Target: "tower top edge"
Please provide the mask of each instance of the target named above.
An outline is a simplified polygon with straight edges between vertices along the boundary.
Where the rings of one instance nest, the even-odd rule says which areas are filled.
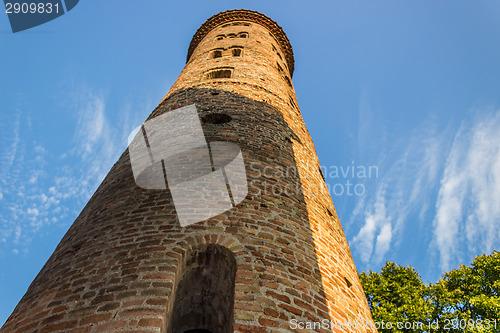
[[[289,67],[291,77],[293,75],[294,67],[294,57],[291,44],[283,29],[276,22],[260,12],[243,9],[235,9],[233,10],[228,10],[214,15],[201,25],[192,38],[188,51],[186,63],[188,62],[195,49],[203,38],[213,29],[223,24],[234,21],[250,21],[261,25],[268,29],[271,34],[275,37],[285,55],[286,60]]]

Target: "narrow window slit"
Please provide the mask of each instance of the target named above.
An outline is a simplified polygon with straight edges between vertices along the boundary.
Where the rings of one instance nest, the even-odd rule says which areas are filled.
[[[318,170],[323,180],[326,181],[323,173],[321,167],[318,167]]]
[[[344,278],[348,288],[351,288],[352,284],[345,276]]]

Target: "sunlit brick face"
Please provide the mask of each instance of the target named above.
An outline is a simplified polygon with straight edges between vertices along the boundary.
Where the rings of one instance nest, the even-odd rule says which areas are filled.
[[[280,44],[267,28],[258,23],[246,21],[236,21],[222,24],[210,31],[206,35],[197,46],[184,69],[169,92],[173,92],[179,89],[189,87],[197,87],[221,89],[241,94],[251,98],[272,103],[280,101],[287,102],[290,98],[295,99],[295,93],[291,83],[291,77],[289,67]],[[231,77],[207,78],[208,73],[223,69],[231,70]]]

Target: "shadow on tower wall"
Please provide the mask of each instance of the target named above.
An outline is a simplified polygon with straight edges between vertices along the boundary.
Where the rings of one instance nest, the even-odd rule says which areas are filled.
[[[173,297],[186,276],[185,263],[193,250],[205,244],[217,244],[231,250],[236,261],[234,304],[234,332],[267,332],[266,328],[290,330],[289,320],[318,321],[329,319],[327,302],[300,177],[297,171],[292,141],[300,143],[300,139],[291,131],[279,110],[269,104],[223,90],[191,88],[174,92],[153,111],[149,119],[190,104],[196,105],[207,141],[224,141],[236,143],[243,153],[248,183],[248,196],[234,208],[208,220],[185,227],[180,227],[169,190],[145,190],[135,184],[127,150],[123,153],[57,247],[3,327],[0,332],[22,332],[31,331],[60,332],[83,327],[94,327],[96,331],[141,330],[156,328],[166,333],[177,311]],[[223,114],[230,117],[230,121],[213,121],[213,114]],[[210,329],[208,323],[195,323],[203,326],[188,329]]]

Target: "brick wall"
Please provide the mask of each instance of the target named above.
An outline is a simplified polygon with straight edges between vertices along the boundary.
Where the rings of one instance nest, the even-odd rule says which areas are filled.
[[[245,200],[231,210],[202,222],[183,228],[179,224],[169,190],[145,190],[135,185],[127,150],[119,159],[62,240],[0,331],[5,332],[165,332],[176,313],[174,295],[180,279],[180,270],[192,251],[206,244],[217,244],[231,250],[236,261],[234,304],[234,332],[291,332],[289,320],[306,321],[334,320],[340,323],[359,320],[372,320],[343,231],[319,169],[319,162],[312,142],[301,116],[291,81],[293,70],[293,54],[287,38],[277,24],[261,14],[248,11],[228,11],[212,18],[199,29],[191,45],[188,62],[174,85],[149,118],[194,103],[202,120],[208,115],[223,114],[231,116],[231,121],[219,124],[208,121],[202,124],[207,141],[228,141],[238,144],[242,151],[248,178],[249,192]],[[364,332],[364,329],[324,330],[318,332]],[[209,74],[219,70],[230,71],[231,78],[226,73]]]

